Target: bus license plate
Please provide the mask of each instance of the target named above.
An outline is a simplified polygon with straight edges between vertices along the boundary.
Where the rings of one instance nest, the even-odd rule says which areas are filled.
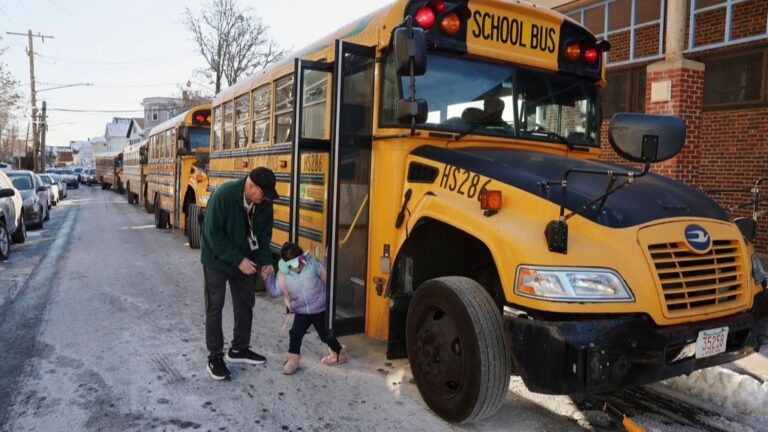
[[[695,358],[702,358],[712,356],[724,352],[726,348],[727,337],[728,333],[728,326],[714,329],[703,330],[698,333],[698,337],[696,343],[696,347]]]

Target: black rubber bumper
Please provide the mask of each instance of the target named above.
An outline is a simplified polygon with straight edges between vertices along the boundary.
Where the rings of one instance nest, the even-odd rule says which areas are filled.
[[[703,322],[663,327],[656,326],[649,317],[641,316],[620,317],[595,320],[547,321],[505,317],[505,331],[511,343],[513,360],[516,370],[531,391],[550,394],[595,393],[611,391],[655,382],[701,369],[733,361],[757,351],[760,345],[768,342],[762,332],[768,318],[768,293],[764,291],[755,297],[755,303],[750,311]],[[685,347],[696,341],[699,331],[729,326],[726,351],[714,356],[697,359]]]

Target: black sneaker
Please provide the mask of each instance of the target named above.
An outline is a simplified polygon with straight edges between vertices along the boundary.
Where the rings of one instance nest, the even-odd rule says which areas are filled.
[[[207,367],[207,371],[211,378],[215,380],[223,380],[230,379],[230,372],[222,358],[217,358],[208,361]]]
[[[265,364],[266,358],[248,349],[240,351],[236,351],[230,348],[225,356],[226,361],[229,363],[244,363],[254,365]]]

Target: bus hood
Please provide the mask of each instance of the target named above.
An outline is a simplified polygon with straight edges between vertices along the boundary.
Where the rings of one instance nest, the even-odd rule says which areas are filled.
[[[627,171],[626,167],[602,162],[581,160],[520,150],[490,148],[448,149],[431,146],[422,146],[413,151],[414,155],[470,171],[528,192],[559,205],[562,189],[558,184],[547,188],[541,185],[545,181],[560,181],[568,169],[581,169]],[[658,175],[650,173],[609,196],[600,212],[593,206],[578,213],[582,216],[607,227],[622,228],[642,224],[659,219],[675,217],[700,217],[728,221],[728,214],[705,194],[680,182]],[[609,176],[574,173],[569,175],[566,202],[566,212],[578,209],[604,193],[609,183]],[[618,179],[617,183],[626,181],[626,177]],[[553,213],[550,219],[556,219],[558,215]]]

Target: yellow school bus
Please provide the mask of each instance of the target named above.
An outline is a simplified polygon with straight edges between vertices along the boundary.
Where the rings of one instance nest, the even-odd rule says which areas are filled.
[[[147,142],[146,141],[136,144],[125,147],[123,153],[123,167],[122,186],[126,193],[128,204],[134,204],[145,205],[144,201],[143,186],[146,182]]]
[[[147,178],[144,193],[145,206],[148,212],[154,213],[156,228],[180,228],[188,235],[189,247],[199,248],[200,240],[201,218],[209,197],[207,167],[209,149],[210,105],[199,105],[153,128],[149,133],[148,144]]]
[[[651,164],[673,158],[684,144],[685,128],[678,118],[624,114],[613,117],[608,138],[618,153],[643,168],[633,169],[600,162],[601,115],[597,90],[604,86],[604,56],[610,45],[562,14],[523,3],[491,0],[400,0],[368,15],[215,96],[212,106],[210,190],[257,167],[266,165],[277,173],[279,198],[274,204],[273,251],[287,240],[296,241],[328,266],[326,326],[336,336],[360,332],[387,343],[387,358],[408,357],[420,393],[432,410],[450,422],[468,422],[491,415],[505,398],[511,373],[518,374],[532,391],[546,393],[601,392],[649,383],[733,360],[756,351],[759,331],[768,313],[765,274],[751,244],[713,201],[694,188],[649,172]]]
[[[102,189],[106,190],[112,188],[116,191],[122,193],[122,184],[120,179],[122,174],[122,152],[106,152],[95,155],[95,159],[96,175],[99,180]]]

